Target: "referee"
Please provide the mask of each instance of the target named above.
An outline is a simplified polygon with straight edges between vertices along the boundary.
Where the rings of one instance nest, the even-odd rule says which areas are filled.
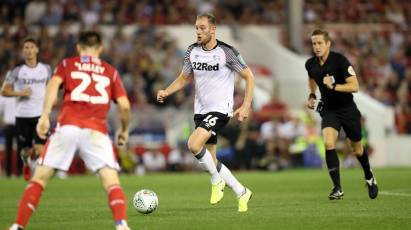
[[[354,101],[352,93],[358,92],[359,86],[355,71],[346,57],[339,53],[330,51],[331,42],[328,31],[318,29],[313,31],[311,37],[313,50],[315,55],[306,61],[305,66],[309,76],[309,87],[310,93],[306,104],[308,108],[314,109],[314,105],[317,98],[315,94],[318,85],[321,95],[317,110],[322,118],[321,127],[326,150],[326,162],[328,170],[334,186],[329,196],[329,200],[334,200],[343,199],[344,195],[340,181],[339,166],[339,160],[335,149],[337,137],[342,126],[354,152],[364,171],[365,178],[369,196],[372,200],[378,196],[378,189],[376,180],[370,168],[368,155],[361,142],[361,114]]]

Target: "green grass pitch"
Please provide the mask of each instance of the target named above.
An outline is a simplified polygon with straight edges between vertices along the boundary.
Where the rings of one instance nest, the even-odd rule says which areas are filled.
[[[129,224],[133,230],[146,230],[159,229],[163,230],[227,229],[243,230],[268,229],[369,229],[376,230],[411,229],[411,168],[379,168],[374,170],[380,187],[380,196],[375,200],[369,200],[360,169],[342,169],[342,182],[345,194],[344,200],[329,201],[327,197],[331,187],[330,181],[326,170],[291,170],[280,172],[238,172],[234,174],[255,193],[249,204],[249,211],[245,213],[237,213],[237,200],[232,191],[227,188],[223,200],[215,206],[209,205],[209,176],[205,173],[165,174],[151,174],[143,177],[133,176],[122,176],[121,180],[128,199],[128,208]],[[27,229],[43,229],[75,230],[79,229],[96,230],[114,229],[105,194],[97,177],[90,175],[88,176],[70,177],[66,180],[54,179],[43,194],[39,207],[32,217]],[[13,222],[18,201],[26,183],[21,179],[10,179],[0,178],[0,229],[4,229]],[[153,189],[159,197],[159,207],[154,213],[147,215],[139,214],[133,209],[131,201],[134,193],[143,188]]]

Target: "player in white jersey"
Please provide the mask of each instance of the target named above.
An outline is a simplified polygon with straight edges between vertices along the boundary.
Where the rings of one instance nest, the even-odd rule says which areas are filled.
[[[248,210],[248,202],[251,198],[252,192],[244,186],[233,176],[228,168],[216,159],[216,154],[217,132],[226,125],[230,118],[237,115],[240,122],[248,117],[252,101],[254,84],[254,76],[238,52],[232,47],[216,39],[215,35],[216,29],[216,24],[215,17],[211,14],[202,14],[197,16],[195,25],[197,38],[197,42],[189,46],[186,52],[182,71],[175,81],[168,86],[165,90],[160,90],[157,94],[157,100],[161,103],[170,95],[181,89],[189,83],[192,76],[194,77],[195,85],[195,97],[194,120],[196,125],[196,129],[191,135],[188,141],[188,148],[211,175],[211,179],[212,189],[210,201],[211,204],[216,204],[223,198],[224,192],[224,188],[226,184],[235,192],[238,198],[238,212],[244,212]],[[246,82],[246,92],[243,103],[238,109],[233,112],[234,81],[237,74],[243,78]]]
[[[18,152],[22,158],[24,163],[23,172],[24,177],[27,181],[30,177],[30,169],[27,164],[29,156],[36,158],[44,144],[45,140],[40,139],[36,132],[36,124],[42,112],[42,107],[44,100],[46,85],[51,76],[51,69],[49,65],[39,62],[37,57],[39,52],[39,47],[37,41],[33,38],[26,38],[23,42],[23,46],[22,51],[25,63],[17,66],[7,73],[1,92],[2,95],[8,97],[17,97],[16,116],[16,126],[18,138]]]

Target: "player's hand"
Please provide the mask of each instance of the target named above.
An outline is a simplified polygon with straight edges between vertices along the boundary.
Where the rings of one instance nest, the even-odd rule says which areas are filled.
[[[47,138],[47,134],[49,130],[50,127],[50,123],[49,118],[48,118],[41,116],[38,121],[37,123],[36,130],[38,135],[41,139],[45,139]]]
[[[323,84],[329,89],[333,89],[333,80],[331,76],[329,76],[328,72],[325,77],[323,79]]]
[[[157,94],[157,101],[160,103],[164,103],[164,101],[169,95],[167,91],[165,90],[159,90]]]
[[[119,147],[123,147],[127,143],[129,134],[128,135],[128,130],[124,131],[122,131],[118,133],[116,142]]]
[[[305,106],[310,109],[314,109],[315,108],[315,104],[316,100],[317,99],[311,98],[309,99],[305,102]]]
[[[250,109],[250,106],[243,105],[241,106],[236,110],[235,109],[234,116],[238,115],[238,120],[241,122],[248,118]]]
[[[28,97],[32,95],[32,89],[29,87],[24,88],[20,93],[22,98],[23,97]]]

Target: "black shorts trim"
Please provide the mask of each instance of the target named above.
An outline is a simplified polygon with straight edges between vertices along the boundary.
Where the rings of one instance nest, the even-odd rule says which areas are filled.
[[[201,127],[212,133],[212,135],[205,144],[217,144],[217,137],[218,131],[225,127],[228,122],[230,118],[227,114],[225,114],[217,112],[210,112],[206,114],[195,114],[194,116],[195,128]]]

